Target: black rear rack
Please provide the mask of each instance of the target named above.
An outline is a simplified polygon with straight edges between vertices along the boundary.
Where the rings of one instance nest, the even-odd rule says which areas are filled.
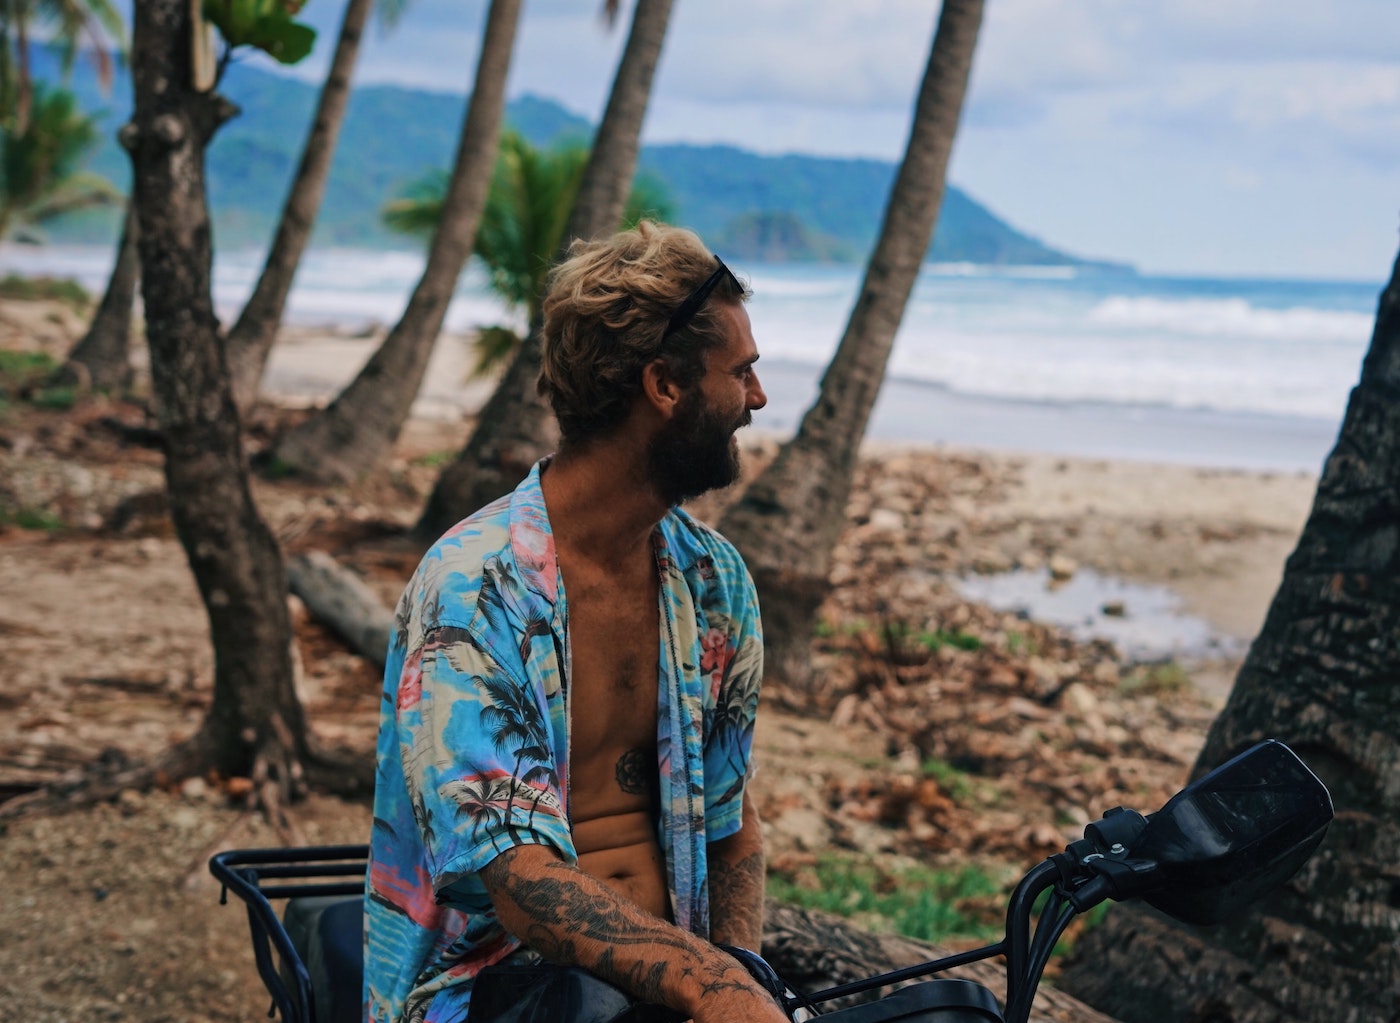
[[[229,891],[245,903],[258,973],[273,1000],[267,1016],[280,1013],[284,1023],[312,1023],[316,1018],[314,993],[309,973],[269,900],[319,896],[347,896],[363,894],[369,850],[367,844],[312,847],[232,850],[215,855],[210,862],[211,873],[222,883],[221,903],[226,903]],[[281,966],[280,972],[272,955],[274,949]],[[288,989],[288,976],[293,990]]]

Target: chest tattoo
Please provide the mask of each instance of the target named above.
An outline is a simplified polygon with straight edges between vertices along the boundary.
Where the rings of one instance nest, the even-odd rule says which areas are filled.
[[[647,794],[652,788],[652,776],[656,769],[654,758],[641,749],[634,748],[627,751],[619,758],[615,766],[615,777],[620,789],[625,793],[635,795]]]

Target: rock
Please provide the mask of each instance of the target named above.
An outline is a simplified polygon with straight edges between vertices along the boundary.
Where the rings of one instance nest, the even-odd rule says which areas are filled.
[[[1061,695],[1061,700],[1067,711],[1081,718],[1086,718],[1097,713],[1099,708],[1099,700],[1089,688],[1081,683],[1075,682],[1067,686]]]
[[[868,526],[872,531],[887,532],[899,532],[904,530],[906,526],[905,517],[899,512],[889,508],[875,508],[870,514]]]
[[[1055,554],[1049,559],[1048,566],[1051,579],[1060,582],[1068,581],[1077,573],[1079,566],[1075,560],[1063,554]]]
[[[180,792],[183,798],[190,801],[202,801],[208,794],[208,786],[202,777],[194,776],[184,780],[180,786]]]
[[[1111,661],[1101,661],[1093,666],[1092,677],[1095,682],[1107,685],[1117,685],[1120,681],[1120,671],[1118,665]]]
[[[765,829],[771,832],[772,844],[780,849],[789,848],[812,852],[827,848],[831,842],[831,829],[820,810],[804,807],[795,807],[770,820],[765,820]]]
[[[1123,601],[1119,600],[1114,600],[1105,603],[1101,609],[1103,615],[1111,617],[1124,617],[1126,614],[1126,607]]]

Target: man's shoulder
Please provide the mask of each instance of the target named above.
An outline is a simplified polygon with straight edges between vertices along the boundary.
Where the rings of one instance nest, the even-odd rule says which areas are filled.
[[[398,614],[407,619],[427,616],[436,624],[449,624],[465,627],[473,616],[487,566],[510,558],[510,495],[506,495],[457,523],[440,537],[423,556],[400,601]]]
[[[742,556],[736,547],[716,529],[696,519],[683,509],[674,507],[662,521],[663,536],[667,546],[680,567],[687,571],[697,570],[703,579],[717,581],[726,589],[752,591],[753,583]]]

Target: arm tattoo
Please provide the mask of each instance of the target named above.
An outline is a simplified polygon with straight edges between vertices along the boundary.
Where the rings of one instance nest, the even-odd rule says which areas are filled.
[[[709,860],[709,889],[714,940],[720,943],[736,945],[757,951],[761,940],[765,883],[764,858],[761,850],[732,863],[713,855]]]
[[[582,965],[644,1001],[666,1005],[665,992],[674,986],[674,977],[694,977],[705,995],[752,988],[747,973],[726,957],[704,956],[702,943],[684,931],[654,917],[594,883],[575,868],[558,860],[545,865],[537,877],[520,877],[511,872],[519,847],[503,851],[480,873],[493,899],[507,899],[530,919],[524,934],[517,935],[530,947],[551,961]],[[632,951],[633,946],[644,946],[644,950]]]
[[[636,795],[646,794],[651,788],[649,773],[656,770],[654,757],[647,756],[643,750],[634,748],[627,751],[620,757],[615,766],[615,777],[619,787],[624,793]]]

